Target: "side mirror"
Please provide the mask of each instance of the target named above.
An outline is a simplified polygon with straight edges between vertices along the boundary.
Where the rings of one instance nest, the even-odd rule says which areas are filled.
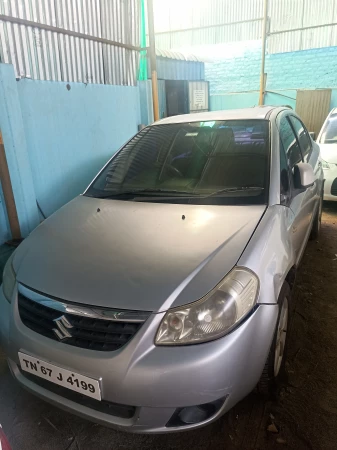
[[[294,166],[294,180],[295,188],[298,189],[306,189],[314,184],[316,180],[316,178],[315,174],[311,165],[307,163],[300,163]]]
[[[315,132],[309,132],[309,134],[314,141],[316,139]]]

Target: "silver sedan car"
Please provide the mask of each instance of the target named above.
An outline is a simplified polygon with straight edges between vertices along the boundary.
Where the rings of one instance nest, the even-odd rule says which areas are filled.
[[[288,319],[292,307],[291,292],[297,269],[309,236],[317,237],[321,219],[323,178],[319,149],[296,114],[288,108],[258,107],[248,109],[195,114],[164,119],[142,130],[113,156],[82,195],[76,198],[42,223],[17,249],[6,265],[0,297],[0,338],[13,376],[23,387],[49,402],[75,414],[121,430],[146,433],[170,432],[195,428],[216,420],[256,387],[261,391],[272,390],[283,373]]]

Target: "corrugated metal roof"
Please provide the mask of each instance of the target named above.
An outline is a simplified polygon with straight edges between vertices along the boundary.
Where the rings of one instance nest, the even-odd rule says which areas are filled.
[[[203,0],[172,0],[168,3],[161,0],[154,0],[154,6],[156,38],[158,48],[169,49],[187,46],[206,44],[213,44],[243,40],[258,39],[261,35],[261,28],[263,4],[262,0],[241,0],[239,3],[232,0],[210,0],[206,2]]]
[[[236,2],[232,0],[197,0],[171,0],[167,2],[163,2],[163,0],[154,0],[154,8],[155,30],[156,34],[164,32],[170,32],[192,28],[196,28],[205,27],[253,19],[261,18],[263,14],[263,1],[259,0],[241,0]]]
[[[13,64],[18,77],[27,77],[35,79],[130,85],[136,83],[139,53],[135,50],[123,48],[86,38],[71,36],[65,32],[59,31],[50,31],[34,26],[12,23],[7,20],[0,20],[0,58],[3,62]],[[139,25],[139,0],[71,0],[0,0],[0,14],[15,18],[27,20],[77,33],[88,35],[138,47],[140,38]]]
[[[297,0],[293,1],[285,0],[281,1],[279,0],[269,1],[269,5],[268,14],[271,19],[270,22],[270,30],[271,32],[284,30],[288,29],[299,28],[302,26],[302,20],[304,0]]]
[[[330,25],[319,28],[311,28],[300,31],[294,31],[283,33],[282,35],[278,34],[271,35],[268,40],[268,52],[272,54],[277,53],[287,52],[332,46],[337,46],[337,25],[332,26]]]
[[[157,57],[157,71],[158,79],[165,80],[180,80],[199,81],[205,79],[205,71],[203,62],[174,59],[163,57]],[[148,76],[151,77],[150,65],[148,68]]]
[[[172,59],[178,60],[189,61],[201,62],[201,60],[194,55],[188,54],[184,54],[180,52],[177,52],[169,50],[161,50],[157,48],[156,49],[156,54],[158,57],[162,57]]]
[[[163,49],[178,49],[186,47],[260,39],[261,35],[263,8],[263,0],[242,0],[236,2],[232,0],[210,0],[206,2],[202,0],[173,0],[166,2],[159,0],[154,0],[156,29],[156,41],[158,46]],[[337,0],[269,0],[270,34],[268,41],[268,53],[286,52],[337,45]]]
[[[172,32],[174,33],[162,34],[156,35],[156,45],[161,48],[177,49],[178,48],[203,45],[208,44],[216,44],[246,40],[255,40],[261,38],[262,23],[262,19],[253,22],[227,25],[215,26],[211,28],[206,28]]]

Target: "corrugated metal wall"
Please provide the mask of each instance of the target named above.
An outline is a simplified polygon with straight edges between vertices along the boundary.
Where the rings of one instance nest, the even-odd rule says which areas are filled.
[[[262,24],[263,6],[262,0],[241,0],[237,2],[230,0],[210,0],[206,1],[202,0],[172,0],[168,2],[164,2],[161,0],[154,0],[155,25],[156,29],[156,43],[159,48],[166,49],[177,48],[194,45],[209,44],[213,44],[243,40],[256,39],[260,37]],[[249,20],[248,24],[243,22]]]
[[[136,49],[123,48],[102,41],[109,40],[135,47],[139,47],[140,34],[139,29],[139,0],[0,0],[0,15],[7,16],[0,19],[0,61],[13,64],[18,77],[27,77],[32,79],[127,85],[136,85],[139,53]],[[31,25],[15,23],[17,18],[38,23]],[[49,31],[37,25],[41,24],[62,29]],[[69,35],[67,31],[84,34],[92,38]]]
[[[193,46],[208,44],[212,44],[261,39],[263,0],[241,0],[236,2],[232,0],[184,0],[173,0],[166,2],[159,0],[154,0],[155,12],[156,36],[157,46],[163,49],[173,49],[178,50]],[[268,41],[268,53],[276,53],[293,51],[330,46],[337,46],[337,0],[269,0],[270,34]]]
[[[268,40],[268,51],[271,53],[277,53],[317,48],[337,45],[337,0],[307,0],[287,1],[275,0],[270,2],[269,15],[271,19],[270,26],[270,30],[271,34]]]
[[[205,71],[203,62],[195,61],[177,60],[169,58],[157,57],[157,69],[158,79],[167,80],[188,80],[192,81],[203,80],[205,79]],[[148,60],[148,75],[151,79],[151,72]]]

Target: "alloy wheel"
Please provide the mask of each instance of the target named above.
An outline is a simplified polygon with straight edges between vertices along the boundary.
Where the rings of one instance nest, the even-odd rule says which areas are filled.
[[[288,301],[287,297],[285,297],[281,307],[281,311],[279,319],[277,331],[275,351],[274,366],[274,376],[276,378],[279,373],[282,363],[285,351],[285,347],[287,334],[288,316]]]

